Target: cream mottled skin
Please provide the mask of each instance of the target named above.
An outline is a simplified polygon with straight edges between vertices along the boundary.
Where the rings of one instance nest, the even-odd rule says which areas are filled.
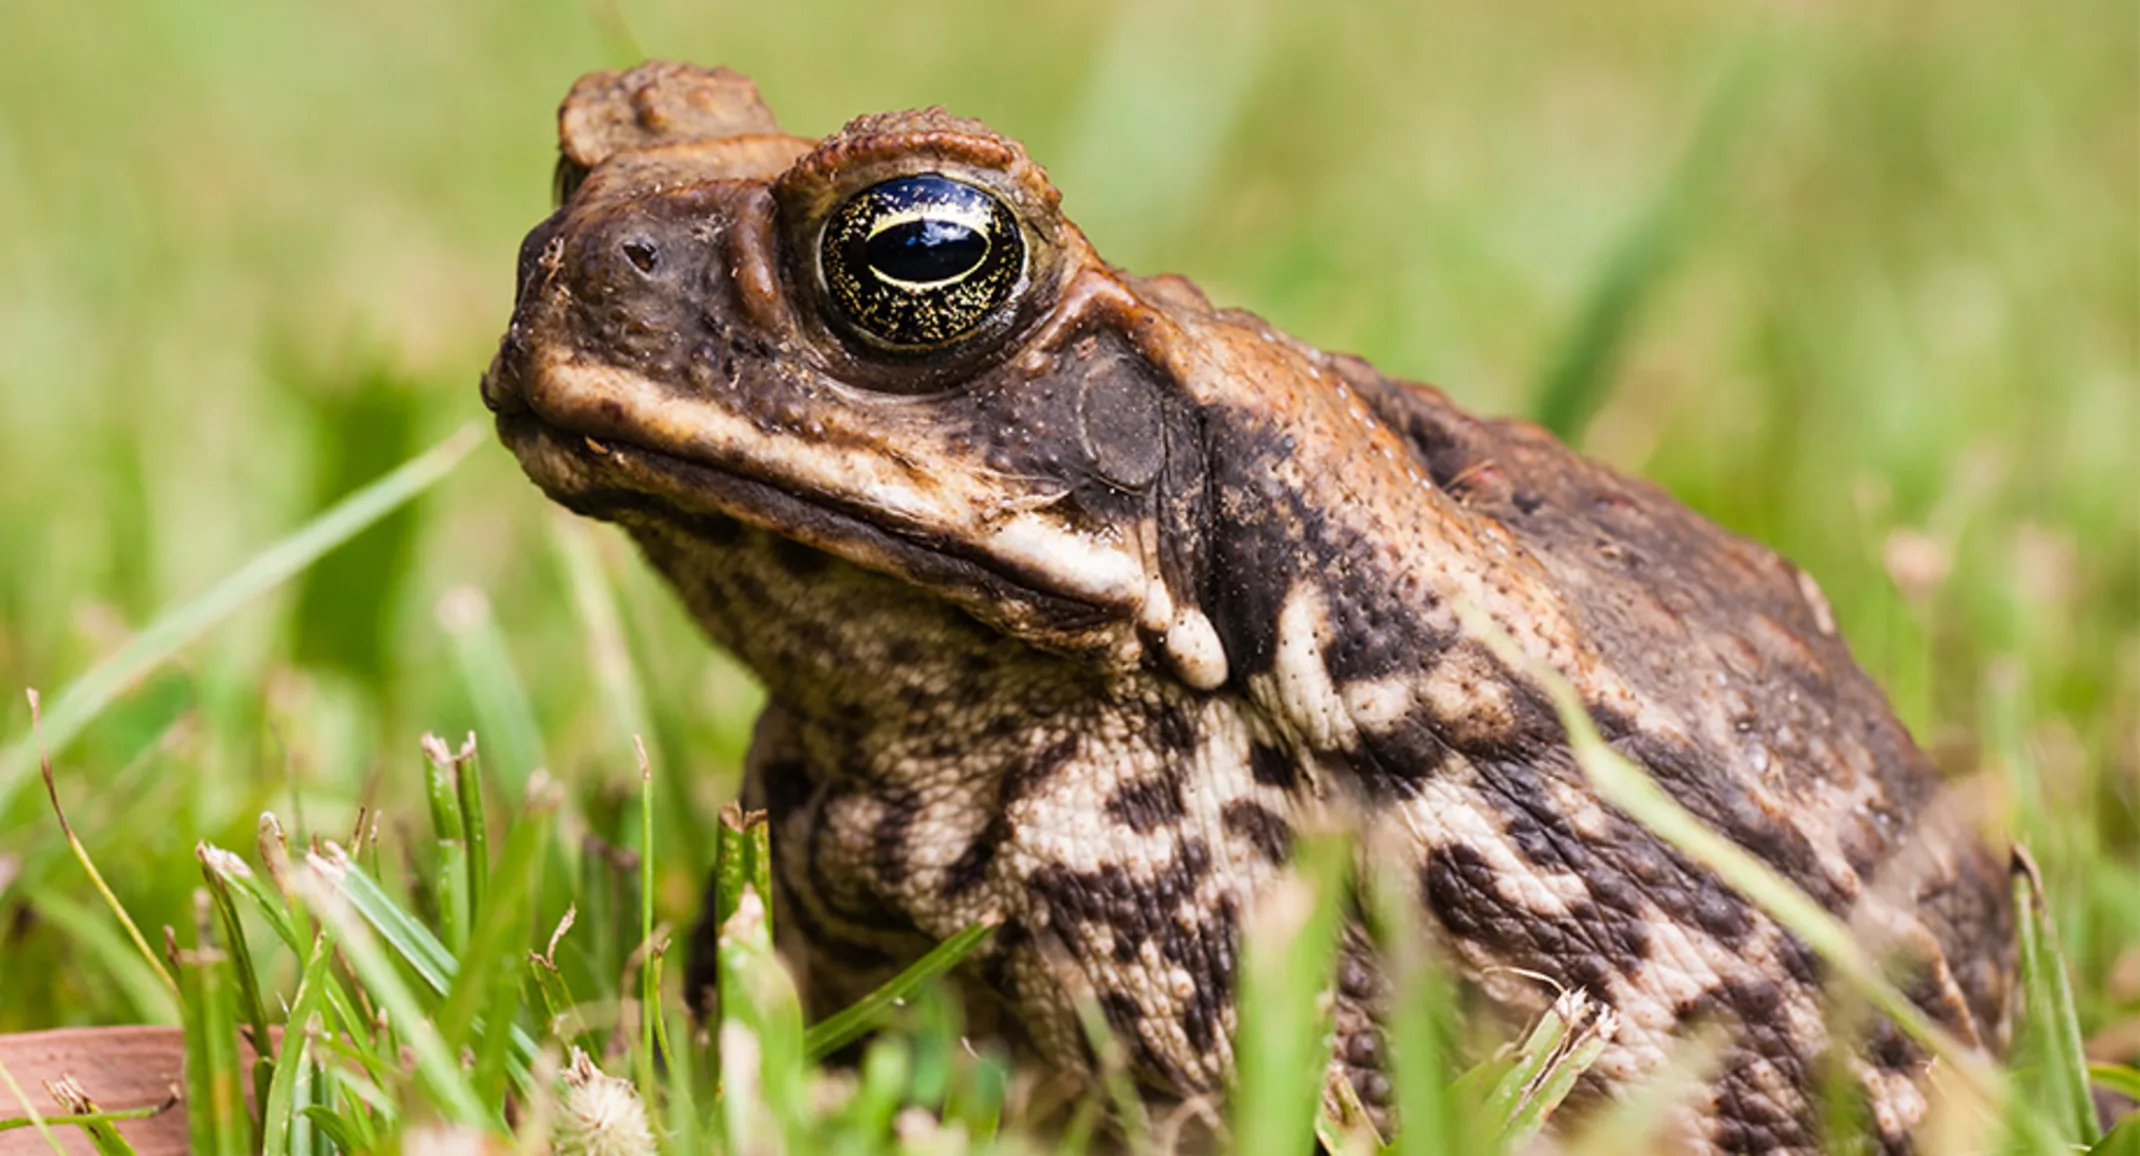
[[[1519,423],[1470,419],[1437,393],[1297,343],[1247,313],[1215,309],[1185,280],[1129,277],[1107,266],[1057,209],[1057,194],[1015,143],[937,111],[865,117],[822,143],[782,135],[747,81],[731,73],[655,64],[583,78],[561,110],[563,207],[527,239],[514,318],[483,388],[504,439],[552,498],[629,529],[711,634],[764,678],[772,701],[752,746],[752,788],[775,816],[781,912],[819,1006],[834,1006],[949,934],[984,918],[1003,927],[965,983],[991,1028],[1064,1069],[1087,1064],[1072,998],[1097,998],[1155,1098],[1219,1092],[1229,1076],[1237,922],[1310,815],[1374,815],[1374,846],[1400,846],[1437,940],[1484,999],[1518,1015],[1537,1011],[1551,992],[1525,972],[1592,993],[1622,1019],[1588,1092],[1608,1095],[1653,1066],[1693,1021],[1721,1023],[1730,1042],[1683,1128],[1693,1145],[1721,1151],[1809,1151],[1817,1141],[1809,1091],[1823,1056],[1848,1066],[1893,1147],[1923,1114],[1922,1056],[1885,1027],[1843,1049],[1828,1048],[1817,962],[1795,939],[1591,794],[1539,692],[1466,634],[1457,607],[1472,607],[1575,683],[1609,741],[1687,806],[1910,964],[1918,1002],[1962,1036],[1996,1048],[2006,1017],[2010,922],[2000,860],[1928,819],[1939,779],[1848,655],[1812,582],[1785,562]],[[821,238],[864,190],[932,173],[983,191],[1018,222],[984,251],[1019,258],[1015,290],[926,348],[827,286],[827,262],[863,260]],[[1356,934],[1339,991],[1337,1078],[1383,1105],[1372,954]],[[917,274],[898,302],[947,302]]]

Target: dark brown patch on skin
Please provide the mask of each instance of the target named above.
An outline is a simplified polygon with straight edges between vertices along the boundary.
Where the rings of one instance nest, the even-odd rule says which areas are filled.
[[[1023,922],[1018,920],[1006,920],[991,936],[985,953],[980,963],[980,972],[983,983],[990,989],[1002,995],[1011,996],[1011,964],[1017,952],[1029,945],[1033,937]]]
[[[991,816],[983,828],[952,863],[946,869],[942,885],[942,894],[948,899],[954,899],[969,892],[983,882],[1001,847],[1011,837],[1012,829],[1009,818],[999,811]]]
[[[1763,1153],[1796,1149],[1811,1144],[1817,1131],[1812,1098],[1814,1077],[1811,1065],[1784,1023],[1784,991],[1773,982],[1729,980],[1674,1010],[1682,1023],[1706,1020],[1719,1021],[1731,1031],[1730,1043],[1719,1057],[1715,1093],[1723,1109],[1716,1142],[1726,1152]],[[1778,1082],[1806,1098],[1794,1109],[1779,1104],[1770,1090]]]
[[[784,759],[761,764],[752,780],[762,794],[762,804],[768,812],[769,821],[777,828],[789,817],[807,806],[816,787],[801,759]]]
[[[1015,833],[1007,812],[1010,806],[1060,771],[1076,752],[1079,740],[1075,734],[1066,734],[1039,752],[1015,762],[999,777],[994,807],[987,822],[946,870],[941,892],[947,898],[956,898],[970,891],[984,881],[1000,849]]]
[[[1877,1066],[1889,1071],[1909,1071],[1919,1068],[1928,1061],[1929,1057],[1922,1047],[1887,1019],[1882,1018],[1875,1021],[1866,1032],[1863,1044],[1866,1056]]]
[[[910,792],[896,792],[882,796],[882,812],[873,833],[872,844],[872,862],[879,879],[886,887],[897,887],[907,876],[909,855],[906,845],[908,832],[922,812],[921,798]]]
[[[1081,739],[1075,734],[1066,734],[1033,756],[1022,760],[1006,771],[999,785],[997,807],[1005,807],[1035,791],[1068,763],[1077,751]]]
[[[1142,1011],[1134,997],[1122,991],[1105,991],[1098,995],[1097,1000],[1107,1022],[1118,1034],[1133,1034],[1142,1020]]]
[[[1200,840],[1188,839],[1178,844],[1174,860],[1148,879],[1139,880],[1123,868],[1109,863],[1089,872],[1055,865],[1042,866],[1029,881],[1030,890],[1049,914],[1049,927],[1077,957],[1094,953],[1084,928],[1105,927],[1111,932],[1117,959],[1133,958],[1144,941],[1156,941],[1163,957],[1188,967],[1200,979],[1198,999],[1203,999],[1207,984],[1230,993],[1232,980],[1232,937],[1237,919],[1230,903],[1221,903],[1199,923],[1184,921],[1199,882],[1210,873],[1212,862],[1209,851]]]
[[[1201,1053],[1207,1053],[1215,1048],[1221,1026],[1217,1019],[1217,1009],[1212,1001],[1199,999],[1193,1001],[1179,1013],[1179,1021],[1192,1048]]]
[[[1174,926],[1176,933],[1162,938],[1162,956],[1189,968],[1198,981],[1194,996],[1181,1011],[1181,1023],[1190,1041],[1199,1052],[1210,1052],[1222,1027],[1224,1011],[1232,1002],[1237,962],[1235,955],[1239,929],[1237,908],[1231,896],[1225,896],[1203,922],[1192,926],[1177,922]]]
[[[1179,710],[1165,709],[1156,715],[1157,732],[1163,751],[1178,755],[1195,749],[1198,743],[1198,732],[1195,722],[1185,713]]]
[[[1221,813],[1222,822],[1226,830],[1250,842],[1266,860],[1275,864],[1283,862],[1289,855],[1293,832],[1286,820],[1253,800],[1239,799],[1226,804]]]
[[[1544,920],[1501,897],[1494,870],[1479,853],[1462,843],[1433,848],[1422,871],[1422,892],[1430,909],[1454,935],[1484,944],[1516,966],[1539,972],[1602,997],[1613,974],[1625,974],[1640,966],[1646,944],[1638,924],[1600,918],[1595,904],[1575,904],[1566,919]]]
[[[1250,746],[1250,767],[1253,780],[1260,784],[1290,790],[1297,786],[1298,776],[1297,769],[1291,757],[1277,748],[1258,742]]]
[[[916,930],[911,915],[898,905],[882,901],[847,904],[834,903],[833,897],[848,889],[835,886],[824,865],[824,845],[838,834],[828,825],[820,824],[809,829],[804,856],[804,880],[827,912],[857,927],[886,932],[912,932]]]
[[[1141,834],[1178,823],[1185,812],[1180,780],[1170,777],[1134,781],[1123,785],[1104,804],[1105,812],[1114,820]]]
[[[1502,816],[1508,838],[1524,858],[1544,870],[1573,873],[1583,878],[1599,916],[1620,924],[1638,926],[1647,919],[1644,902],[1654,904],[1673,921],[1700,927],[1728,947],[1742,947],[1756,923],[1748,905],[1677,851],[1635,824],[1615,814],[1608,821],[1609,836],[1604,841],[1577,831],[1570,822],[1544,803],[1547,792],[1540,768],[1519,761],[1482,764],[1482,777],[1496,786],[1508,805]],[[1622,931],[1617,938],[1632,939],[1639,931]]]
[[[1185,1073],[1173,1062],[1164,1050],[1154,1046],[1144,1030],[1145,1018],[1138,1002],[1133,996],[1121,991],[1103,991],[1096,997],[1104,1018],[1128,1052],[1133,1066],[1169,1082],[1181,1084],[1190,1082]]]
[[[1833,913],[1844,913],[1849,901],[1820,866],[1816,852],[1805,836],[1775,815],[1762,809],[1746,792],[1701,763],[1698,753],[1661,737],[1633,732],[1630,724],[1604,714],[1598,720],[1610,746],[1644,767],[1682,804],[1714,828],[1757,855]]]
[[[811,945],[812,953],[851,971],[864,974],[885,970],[896,964],[893,956],[875,945],[836,933],[813,915],[806,904],[796,895],[785,873],[775,871],[774,886],[776,894],[776,919],[800,932]],[[713,953],[718,931],[710,918],[701,920],[700,933],[706,937],[706,960],[708,983],[712,980]],[[709,890],[707,898],[711,901],[714,894]]]

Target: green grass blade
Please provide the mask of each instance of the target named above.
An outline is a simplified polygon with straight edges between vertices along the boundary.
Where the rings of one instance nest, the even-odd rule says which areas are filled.
[[[0,1061],[0,1085],[4,1085],[17,1104],[25,1111],[20,1123],[11,1120],[6,1122],[7,1127],[29,1126],[35,1129],[51,1150],[64,1156],[66,1151],[50,1128],[47,1119],[23,1090],[4,1061]]]
[[[2088,1150],[2087,1156],[2140,1156],[2140,1112],[2129,1114],[2100,1141]]]
[[[489,897],[491,868],[488,846],[488,825],[483,796],[480,754],[472,733],[452,761],[451,775],[466,852],[467,915],[471,928],[480,923]]]
[[[632,739],[640,775],[639,808],[640,836],[639,855],[639,914],[638,941],[641,954],[639,1004],[640,1044],[635,1066],[638,1091],[643,1103],[658,1103],[658,1089],[655,1074],[655,1033],[661,1014],[658,984],[659,965],[663,947],[655,943],[654,885],[653,773],[644,740],[636,734]],[[767,919],[768,941],[770,937],[770,923]]]
[[[260,980],[227,879],[238,876],[251,876],[250,867],[239,857],[198,841],[196,853],[213,906],[221,925],[238,984],[238,999],[254,1049],[253,1072],[255,1103],[265,1103],[273,1070],[275,1054]]]
[[[243,871],[234,870],[224,873],[224,882],[234,898],[244,898],[247,904],[270,928],[287,947],[301,956],[307,953],[300,932],[285,905],[269,892],[257,874],[248,869]],[[229,862],[243,866],[243,859],[234,853],[213,844],[203,844],[209,854],[215,856],[229,856]]]
[[[1543,1130],[1548,1117],[1572,1089],[1575,1081],[1596,1061],[1617,1031],[1617,1020],[1611,1010],[1596,1003],[1580,990],[1571,990],[1556,1000],[1520,1046],[1515,1062],[1487,1097],[1487,1116],[1496,1123],[1505,1149],[1520,1152]]]
[[[1351,850],[1351,841],[1324,833],[1299,840],[1291,869],[1259,897],[1243,925],[1235,1042],[1236,1084],[1229,1106],[1236,1152],[1242,1156],[1296,1156],[1313,1148],[1329,1057],[1328,1018],[1321,1006],[1335,964]]]
[[[305,966],[286,1023],[290,1026],[274,1068],[261,1112],[262,1156],[287,1156],[294,1149],[293,1134],[303,1117],[299,1084],[305,1080],[313,1063],[311,1039],[319,1033],[321,1023],[319,1011],[329,979],[327,972],[333,957],[324,936],[316,944]]]
[[[232,613],[435,485],[485,436],[485,426],[471,422],[423,454],[342,501],[265,550],[195,598],[166,610],[122,647],[77,678],[58,695],[44,721],[50,752],[61,755],[89,723],[143,674],[162,663]],[[0,753],[0,817],[4,815],[37,764],[37,746],[32,736],[24,736]]]
[[[1534,419],[1561,438],[1574,444],[1607,398],[1617,357],[1646,301],[1661,286],[1676,255],[1699,224],[1711,192],[1729,166],[1731,147],[1741,139],[1763,75],[1761,48],[1758,41],[1737,60],[1705,104],[1691,142],[1643,212],[1614,247],[1583,304],[1572,329],[1540,383],[1533,409]]]
[[[668,1068],[665,1086],[666,1127],[668,1151],[695,1153],[710,1150],[710,1139],[701,1129],[702,1122],[696,1097],[694,1066],[700,1057],[698,1051],[690,1042],[692,1034],[688,1020],[680,1017],[677,1026],[671,1026],[671,1017],[665,1014],[659,1020],[659,1050]],[[681,1048],[674,1045],[678,1040],[685,1042]]]
[[[663,751],[618,606],[614,587],[595,545],[595,531],[586,520],[559,509],[550,521],[551,536],[582,628],[586,655],[618,740],[644,742],[651,762],[662,765]],[[688,776],[669,774],[656,783],[662,802],[656,813],[670,872],[681,871],[694,880],[705,878],[710,866],[697,823],[701,811],[693,803]]]
[[[476,1023],[479,1029],[474,1045],[473,1081],[483,1102],[503,1113],[510,1083],[525,1089],[527,1066],[513,1055],[513,1045],[518,1029],[516,1019],[525,1003],[526,981],[516,960],[517,948],[508,947],[503,954]]]
[[[654,731],[644,692],[632,661],[615,597],[594,545],[592,528],[581,518],[558,509],[548,524],[585,636],[585,646],[591,669],[616,729],[613,733],[620,742],[637,738],[652,745]]]
[[[600,1044],[592,1035],[580,1011],[569,981],[556,961],[557,946],[576,920],[576,908],[568,907],[544,952],[528,954],[528,967],[543,1005],[544,1034],[557,1040],[568,1049],[574,1047],[593,1052],[600,1052]]]
[[[753,1152],[777,1133],[788,1152],[805,1151],[808,1120],[805,1041],[800,1000],[787,971],[774,954],[763,901],[753,892],[747,892],[739,902],[736,915],[721,927],[717,942],[720,1007],[719,1039],[730,1151]]]
[[[347,1153],[359,1153],[373,1150],[375,1146],[344,1117],[324,1105],[311,1105],[302,1109],[303,1117],[341,1151]]]
[[[521,797],[531,772],[550,766],[547,749],[524,684],[513,661],[510,648],[491,613],[487,596],[472,587],[451,591],[439,604],[437,617],[451,639],[463,688],[475,713],[477,729],[491,754],[487,764],[509,798]]]
[[[981,1143],[992,1140],[1000,1130],[1011,1073],[1009,1064],[1001,1055],[984,1052],[963,1069],[963,1077],[954,1083],[944,1109],[945,1120],[962,1125],[968,1139]]]
[[[301,1060],[288,1101],[288,1113],[291,1117],[287,1150],[288,1156],[312,1156],[318,1147],[317,1133],[305,1111],[316,1104],[319,1085],[320,1065],[312,1058],[312,1045],[309,1037],[299,1044]]]
[[[110,1125],[123,1121],[152,1118],[168,1110],[178,1102],[174,1099],[163,1104],[127,1109],[42,1116],[35,1120],[27,1116],[0,1119],[0,1132],[42,1126],[79,1127],[90,1134],[92,1142],[99,1152],[134,1152],[132,1146]]]
[[[1395,1156],[1438,1156],[1451,1152],[1486,1153],[1485,1129],[1474,1126],[1479,1114],[1457,1096],[1452,1062],[1457,1034],[1455,990],[1447,975],[1427,956],[1425,931],[1419,926],[1415,890],[1395,864],[1405,861],[1401,854],[1369,850],[1364,861],[1378,865],[1368,896],[1390,985],[1391,1003],[1386,1024],[1399,1129],[1394,1139]]]
[[[483,1129],[498,1124],[484,1108],[459,1065],[457,1056],[448,1050],[419,1002],[361,915],[344,898],[338,880],[356,873],[345,858],[314,855],[308,857],[310,869],[293,880],[311,912],[332,930],[333,938],[374,1000],[390,1015],[393,1028],[415,1053],[419,1080],[450,1121]]]
[[[431,932],[395,902],[368,873],[354,864],[345,862],[345,869],[328,875],[334,889],[379,935],[394,952],[407,963],[435,994],[443,995],[449,990],[457,965],[455,959]]]
[[[185,1077],[190,1151],[208,1156],[243,1156],[250,1147],[238,1055],[236,998],[227,974],[228,957],[215,947],[206,912],[197,913],[196,947],[189,951],[179,949],[166,928],[173,965],[181,976],[185,1053]]]
[[[2021,1066],[2021,1079],[2031,1086],[2029,1100],[2043,1107],[2062,1138],[2086,1147],[2101,1138],[2101,1129],[2090,1091],[2090,1072],[2064,957],[2059,948],[2056,932],[2044,907],[2040,875],[2026,850],[2016,847],[2012,883],[2019,934],[2019,975],[2026,1011],[2021,1054],[2035,1061]]]
[[[881,1038],[871,1043],[864,1056],[855,1093],[843,1110],[843,1132],[852,1151],[876,1152],[888,1135],[911,1078],[910,1050],[905,1040]]]
[[[317,949],[316,935],[309,946],[302,937],[313,933],[300,931],[301,912],[294,914],[290,908],[269,893],[257,875],[233,873],[225,876],[233,895],[244,898],[248,904],[276,933],[288,948],[300,957],[309,959]],[[322,979],[322,997],[341,1031],[353,1034],[363,1031],[368,1025],[349,993],[330,971]],[[261,840],[262,854],[280,884],[287,886],[291,877],[286,850],[281,842],[279,825],[271,815],[263,815]],[[383,1074],[384,1064],[375,1056],[366,1055],[364,1061],[374,1072],[375,1078]]]
[[[35,690],[29,690],[26,695],[32,718],[32,740],[37,746],[38,764],[51,808],[60,828],[63,838],[108,909],[122,927],[144,961],[157,976],[165,988],[175,995],[178,991],[176,982],[151,948],[131,916],[110,888],[86,847],[75,833],[60,800],[48,750],[44,745],[44,728],[40,697]],[[4,801],[0,801],[0,812],[4,812]]]
[[[535,890],[563,794],[554,781],[541,774],[530,780],[526,804],[512,826],[498,870],[499,885],[478,921],[436,1019],[441,1036],[457,1056],[461,1047],[471,1043],[493,984],[504,983],[517,992],[521,956],[533,934]],[[490,1031],[505,1039],[513,1029],[509,1021],[489,1024]]]
[[[715,831],[715,862],[712,888],[715,901],[712,916],[717,927],[733,916],[738,899],[752,879],[751,852],[745,841],[746,833],[753,828],[766,826],[766,814],[761,811],[745,812],[738,801],[730,800],[718,812]],[[770,892],[762,890],[758,893],[764,895]]]
[[[331,1108],[338,1099],[352,1110],[345,1120],[363,1139],[359,1151],[374,1151],[380,1132],[396,1130],[405,1115],[401,1101],[384,1090],[398,1084],[401,1073],[399,1048],[389,1038],[384,1041],[395,1048],[392,1068],[377,1066],[379,1057],[373,1041],[361,1038],[355,1033],[336,1034],[329,1033],[313,1040],[328,1091],[325,1105]]]
[[[950,971],[981,945],[995,929],[993,924],[975,924],[941,942],[913,964],[861,1000],[811,1026],[805,1035],[804,1050],[808,1060],[820,1061],[883,1022],[900,1002],[908,998],[923,984]]]
[[[461,766],[440,737],[426,733],[420,744],[424,755],[426,800],[433,826],[437,850],[434,886],[440,936],[448,952],[458,954],[466,944],[470,915],[469,862],[462,809],[456,784]]]
[[[2140,1101],[2140,1069],[2130,1066],[2100,1062],[2093,1062],[2088,1065],[2089,1078],[2095,1084],[2136,1101]]]
[[[1098,1099],[1088,1097],[1078,1100],[1056,1146],[1057,1156],[1084,1156],[1089,1150],[1100,1119],[1101,1108]],[[1129,1150],[1133,1152],[1138,1151],[1133,1145]]]

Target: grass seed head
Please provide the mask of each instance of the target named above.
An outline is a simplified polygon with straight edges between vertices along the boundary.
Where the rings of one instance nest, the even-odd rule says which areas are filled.
[[[657,1149],[642,1101],[629,1081],[604,1074],[583,1051],[575,1047],[561,1078],[564,1086],[556,1132],[556,1151],[563,1156],[634,1156],[652,1153]]]

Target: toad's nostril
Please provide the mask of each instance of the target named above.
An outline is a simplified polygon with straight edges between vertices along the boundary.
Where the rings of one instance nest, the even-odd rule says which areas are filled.
[[[634,238],[623,242],[621,248],[624,255],[642,274],[652,274],[658,262],[658,248],[652,241],[644,238]]]

